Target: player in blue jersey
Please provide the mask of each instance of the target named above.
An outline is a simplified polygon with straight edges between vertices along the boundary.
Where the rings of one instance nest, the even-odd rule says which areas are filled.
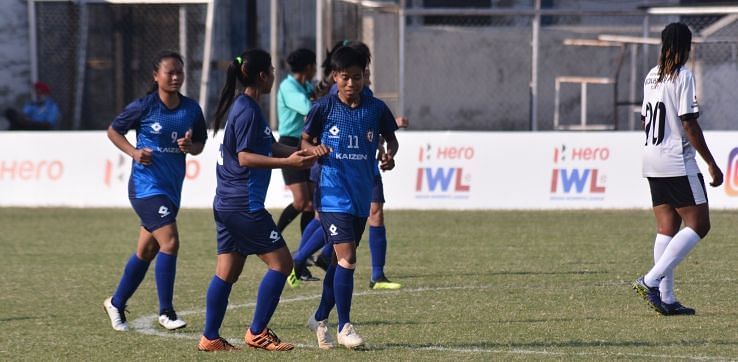
[[[153,64],[153,89],[146,96],[131,103],[117,116],[108,129],[107,134],[113,144],[133,159],[129,187],[129,199],[141,222],[136,252],[129,259],[114,295],[104,301],[104,307],[115,330],[122,331],[128,330],[124,309],[128,300],[133,294],[143,279],[151,261],[156,257],[155,275],[160,308],[159,324],[170,330],[186,327],[186,323],[177,316],[173,306],[173,296],[177,255],[180,243],[176,221],[185,171],[186,153],[197,154],[202,152],[207,137],[206,125],[201,108],[195,101],[178,93],[185,79],[182,55],[166,51],[159,54]],[[137,138],[135,147],[123,136],[130,130],[136,130]]]
[[[399,146],[394,134],[397,128],[394,117],[386,105],[380,100],[363,93],[364,83],[364,73],[367,63],[366,57],[351,47],[344,46],[335,51],[331,58],[333,77],[338,89],[338,94],[326,96],[315,103],[308,114],[303,135],[303,149],[315,143],[326,146],[332,151],[328,156],[320,158],[320,177],[317,189],[317,208],[323,229],[334,249],[334,257],[323,280],[323,290],[319,307],[309,318],[309,323],[316,332],[319,347],[325,349],[334,347],[332,338],[328,331],[328,316],[335,304],[338,314],[337,343],[353,349],[364,344],[364,339],[360,337],[351,323],[350,316],[354,272],[356,265],[356,247],[360,240],[369,214],[379,136],[383,136],[387,142],[387,152],[383,154],[380,167],[385,170],[393,169],[394,165],[393,159]]]
[[[274,79],[274,71],[269,54],[262,50],[256,49],[244,52],[229,65],[226,83],[222,90],[213,126],[215,130],[219,129],[221,121],[228,114],[217,164],[217,188],[213,205],[217,236],[217,256],[216,271],[209,286],[206,297],[206,310],[204,330],[197,348],[202,351],[234,350],[235,348],[218,334],[223,320],[232,286],[241,274],[248,255],[256,255],[269,267],[259,286],[253,319],[244,338],[248,347],[274,351],[293,350],[293,345],[282,341],[268,327],[268,323],[276,309],[287,277],[293,267],[290,253],[271,216],[264,207],[264,201],[273,168],[307,168],[320,156],[327,154],[326,146],[300,150],[275,142],[270,128],[258,104],[260,96],[270,93]],[[242,91],[237,91],[237,87],[243,87]]]
[[[375,181],[372,193],[372,200],[370,214],[368,219],[369,227],[369,245],[372,267],[372,274],[369,284],[370,289],[401,289],[401,284],[388,279],[384,272],[384,268],[387,251],[387,242],[383,208],[385,202],[381,174],[376,166],[375,171]],[[309,225],[298,250],[294,257],[295,271],[288,279],[289,285],[296,288],[300,280],[308,280],[309,272],[304,272],[308,269],[301,266],[306,264],[307,257],[324,246],[324,234],[313,225],[318,223],[317,221]],[[371,54],[369,48],[363,42],[353,41],[343,41],[336,44],[333,50],[328,53],[328,62],[330,61],[330,54],[343,45],[352,47],[367,58],[367,63],[371,62]],[[333,247],[327,243],[314,263],[325,270],[330,262]],[[369,66],[364,72],[365,86],[361,91],[372,97]],[[329,88],[328,94],[337,94],[338,90],[335,84],[329,80],[320,83]],[[394,120],[399,128],[408,128],[408,120],[404,117],[398,117]],[[330,74],[330,63],[324,63],[324,73]],[[384,152],[383,141],[380,137],[379,153]]]
[[[279,122],[279,143],[294,147],[300,147],[301,135],[305,117],[309,111],[314,90],[312,79],[315,75],[317,67],[315,53],[307,49],[298,49],[289,54],[287,60],[291,73],[280,84],[277,96],[277,107]],[[277,223],[278,231],[282,232],[297,216],[301,214],[301,232],[303,232],[306,226],[314,217],[314,213],[312,205],[312,187],[309,183],[309,170],[284,169],[282,173],[285,184],[293,194],[293,202],[286,207],[281,213]],[[311,277],[307,279],[317,280]]]

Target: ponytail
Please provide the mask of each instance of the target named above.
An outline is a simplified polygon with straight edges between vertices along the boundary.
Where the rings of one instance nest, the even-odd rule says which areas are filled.
[[[221,91],[213,123],[214,135],[219,130],[222,120],[226,115],[236,96],[240,93],[237,87],[237,81],[244,88],[255,84],[260,73],[269,71],[271,64],[271,58],[268,52],[259,49],[250,49],[235,58],[229,65],[227,71],[226,81]]]

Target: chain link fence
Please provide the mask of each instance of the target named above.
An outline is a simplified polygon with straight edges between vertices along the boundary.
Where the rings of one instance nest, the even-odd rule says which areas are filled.
[[[60,129],[105,129],[128,102],[142,96],[152,88],[152,63],[159,50],[170,49],[182,53],[185,57],[186,83],[182,92],[197,100],[201,73],[206,14],[206,4],[135,4],[85,3],[50,1],[35,1],[35,24],[38,79],[49,84],[53,91],[52,95],[59,104],[62,115]]]
[[[639,129],[643,78],[657,62],[661,30],[670,22],[683,21],[693,30],[695,42],[688,66],[695,72],[704,129],[725,130],[738,129],[738,124],[732,121],[733,106],[738,100],[738,94],[730,90],[738,79],[736,48],[738,41],[738,13],[693,15],[688,8],[670,16],[649,14],[642,1],[629,0],[608,2],[586,0],[540,1],[537,41],[533,36],[536,20],[535,1],[497,0],[448,1],[440,0],[407,0],[383,3],[389,6],[377,7],[376,2],[338,1],[332,10],[333,39],[341,39],[344,33],[359,37],[369,44],[374,53],[373,87],[382,87],[380,94],[388,97],[394,111],[410,117],[414,129],[441,130],[472,130]],[[336,35],[336,18],[355,27]],[[665,1],[662,5],[679,5],[680,1]],[[397,32],[395,45],[391,43],[391,32]],[[392,94],[398,95],[397,102],[392,102]]]
[[[321,0],[324,14],[318,14],[317,1],[279,0],[277,23],[270,23],[270,0],[244,3],[224,0],[216,2],[211,69],[204,106],[211,114],[224,80],[224,70],[234,55],[249,47],[272,48],[269,34],[276,26],[278,83],[289,71],[283,61],[290,52],[302,46],[324,54],[325,49],[316,49],[316,39],[326,48],[344,39],[360,39],[372,48],[372,89],[397,114],[409,117],[415,130],[473,130],[638,129],[643,77],[658,59],[660,30],[669,22],[680,21],[688,24],[696,35],[689,66],[695,72],[704,129],[738,130],[732,119],[733,105],[738,103],[738,94],[731,89],[738,81],[738,13],[653,15],[641,7],[643,0],[608,2],[589,0],[540,0],[541,11],[535,12],[535,0],[405,0],[389,1]],[[151,60],[159,50],[173,48],[185,54],[187,80],[184,93],[199,100],[207,4],[122,4],[34,0],[38,79],[50,84],[63,113],[61,129],[104,129],[125,104],[149,91],[151,83]],[[242,11],[250,11],[250,17],[237,16]],[[263,109],[269,109],[268,99],[263,99]],[[680,1],[670,0],[663,3],[677,5]]]

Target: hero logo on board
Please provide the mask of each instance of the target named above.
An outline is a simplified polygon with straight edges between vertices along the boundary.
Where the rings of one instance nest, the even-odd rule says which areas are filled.
[[[435,146],[428,144],[419,148],[418,161],[420,165],[416,172],[416,198],[448,198],[467,199],[471,190],[471,175],[468,167],[475,157],[475,149],[471,146]]]
[[[564,144],[559,147],[554,148],[553,157],[553,166],[551,174],[550,189],[551,200],[603,200],[606,193],[607,176],[600,167],[610,159],[610,150],[606,147],[568,147]]]

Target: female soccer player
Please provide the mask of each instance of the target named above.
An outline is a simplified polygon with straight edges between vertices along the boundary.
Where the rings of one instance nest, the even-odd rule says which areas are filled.
[[[683,23],[671,23],[662,32],[662,46],[658,65],[649,72],[644,83],[644,97],[641,114],[646,136],[643,158],[643,175],[648,179],[657,226],[657,233],[654,246],[654,265],[648,273],[634,282],[633,287],[647,302],[651,308],[664,315],[694,315],[696,310],[684,306],[678,302],[674,293],[674,269],[709,231],[710,225],[708,202],[703,178],[695,160],[695,149],[707,164],[712,181],[709,185],[716,187],[723,183],[723,175],[709,150],[698,122],[699,108],[697,102],[693,74],[685,65],[690,54],[692,33]],[[686,227],[679,230],[683,221]]]
[[[242,272],[247,256],[255,254],[269,267],[259,286],[253,320],[244,337],[248,347],[273,351],[284,351],[294,349],[293,345],[282,341],[267,326],[278,304],[287,276],[293,267],[291,255],[271,216],[263,206],[272,169],[284,167],[303,168],[309,167],[317,157],[328,153],[325,147],[312,147],[298,151],[294,148],[275,143],[271,130],[258,104],[259,98],[271,91],[274,78],[270,55],[262,50],[256,49],[247,51],[235,58],[228,68],[226,83],[222,90],[213,126],[215,130],[219,129],[221,121],[228,112],[217,168],[217,187],[213,207],[217,233],[217,254],[216,272],[210,283],[206,297],[206,312],[204,330],[198,345],[200,351],[232,350],[236,349],[218,334],[224,317],[232,287]],[[237,94],[237,84],[245,89]]]
[[[166,51],[159,54],[153,64],[153,90],[144,97],[129,104],[110,126],[107,132],[109,138],[118,148],[133,159],[129,188],[130,201],[141,222],[136,253],[130,257],[115,293],[104,301],[104,307],[115,330],[122,331],[128,330],[124,309],[128,300],[133,294],[143,279],[151,261],[156,257],[155,274],[160,307],[159,324],[170,330],[186,327],[186,322],[177,317],[172,303],[179,239],[176,218],[179,209],[181,192],[185,171],[186,153],[197,154],[202,152],[207,136],[203,113],[197,102],[180,94],[179,90],[185,80],[182,56],[176,53]],[[136,148],[129,143],[123,134],[134,128],[137,134]]]
[[[394,134],[397,127],[390,111],[382,101],[364,93],[364,72],[367,62],[367,58],[351,47],[340,47],[331,57],[334,80],[339,93],[322,98],[311,107],[303,134],[303,146],[307,149],[314,141],[331,149],[331,155],[320,159],[321,173],[318,188],[317,208],[322,226],[333,248],[335,256],[324,277],[321,301],[317,311],[310,316],[309,323],[316,334],[320,348],[333,348],[333,342],[327,326],[329,313],[335,304],[338,314],[338,327],[337,342],[350,349],[364,344],[363,338],[358,335],[350,321],[350,313],[353,288],[353,276],[356,265],[356,247],[364,230],[371,203],[371,192],[374,182],[375,156],[380,135],[387,140],[387,151],[383,156],[381,167],[388,170],[394,167],[393,159],[399,146]]]
[[[289,54],[287,62],[292,72],[280,84],[277,99],[277,104],[279,123],[279,143],[294,147],[299,147],[304,120],[311,106],[310,99],[313,95],[314,89],[311,79],[316,75],[316,58],[315,53],[307,49],[298,49]],[[294,218],[301,213],[301,233],[305,230],[306,225],[313,219],[314,215],[312,203],[312,188],[309,184],[309,170],[299,169],[284,169],[282,173],[285,183],[293,194],[293,202],[285,208],[281,214],[277,223],[278,231],[282,232]],[[318,280],[310,277],[309,280]]]
[[[372,267],[372,274],[369,284],[370,289],[400,289],[402,284],[388,280],[384,272],[384,268],[387,251],[387,241],[383,207],[385,203],[382,178],[378,167],[375,167],[375,176],[370,213],[368,218],[369,228],[369,245]],[[306,243],[301,243],[300,248],[295,256],[295,275],[289,277],[290,285],[294,286],[294,280],[304,280],[305,276],[300,274],[300,270],[307,270],[307,268],[297,268],[305,263],[307,256],[315,252],[319,246],[316,240],[322,240],[323,236],[316,232],[308,236]],[[371,54],[367,45],[358,41],[342,41],[328,54],[328,61],[331,53],[341,46],[349,46],[367,58],[367,65],[364,72],[364,87],[361,91],[372,97],[373,94],[369,87],[371,85],[370,78],[371,74],[368,65],[371,61]],[[332,255],[332,246],[327,243],[315,263],[322,268],[326,269]],[[398,117],[394,120],[399,128],[408,128],[408,120],[404,117]],[[331,84],[329,93],[334,95],[338,93],[336,85],[332,82],[325,82],[323,84]],[[384,142],[381,136],[378,149],[380,159],[384,149]],[[327,74],[331,72],[329,64],[324,64]],[[315,250],[304,250],[315,246]]]

